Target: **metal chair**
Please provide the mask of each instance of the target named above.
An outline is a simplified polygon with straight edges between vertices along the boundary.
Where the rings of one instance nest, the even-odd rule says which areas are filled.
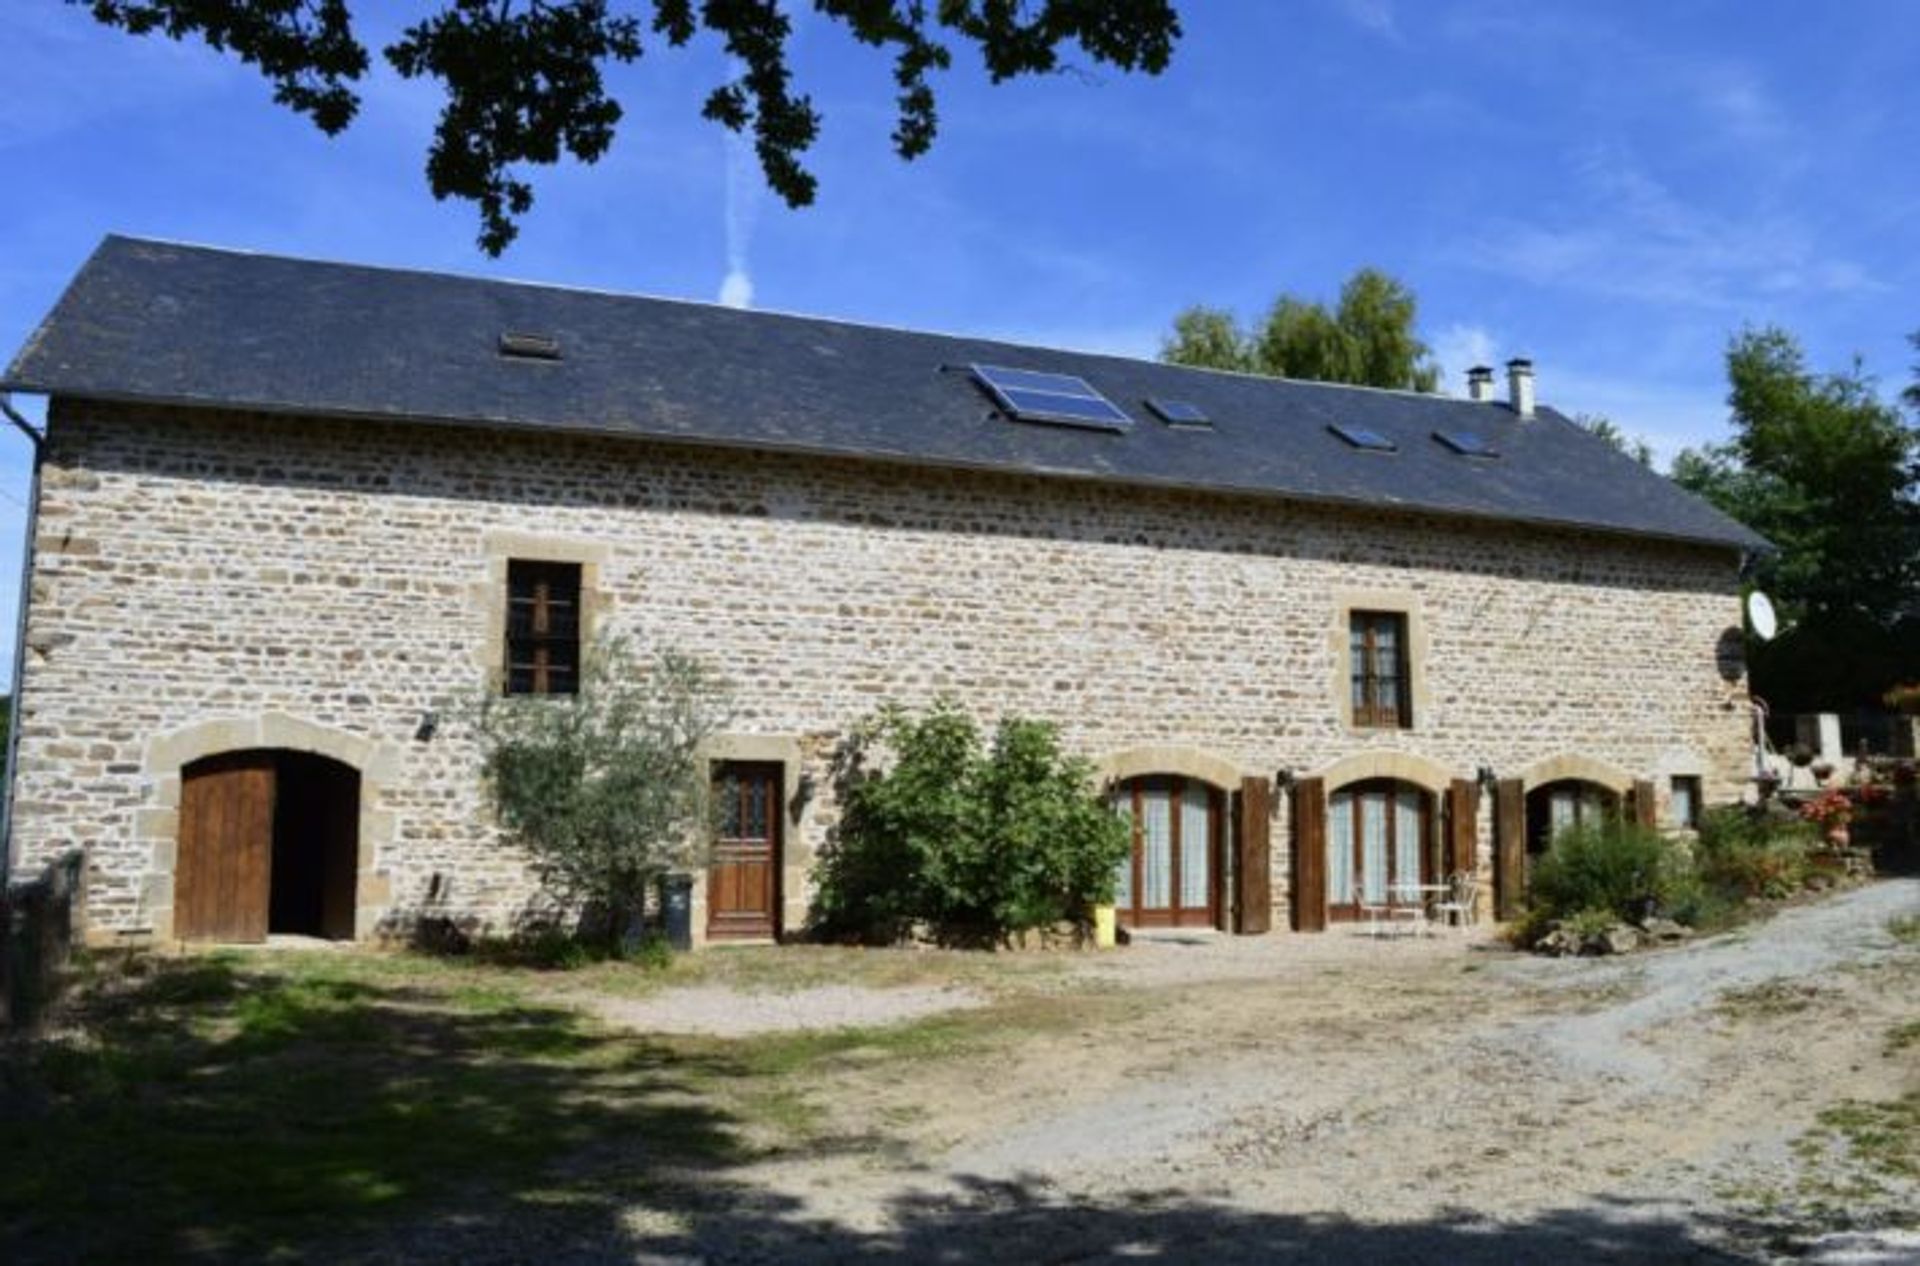
[[[1448,877],[1449,893],[1447,897],[1434,903],[1433,912],[1436,918],[1449,925],[1458,917],[1460,927],[1465,928],[1477,923],[1477,903],[1478,879],[1472,872],[1458,870]]]
[[[1394,908],[1389,902],[1370,902],[1366,895],[1366,888],[1361,876],[1356,873],[1353,877],[1353,896],[1357,910],[1367,921],[1367,933],[1377,938],[1381,935],[1383,929],[1392,929]]]

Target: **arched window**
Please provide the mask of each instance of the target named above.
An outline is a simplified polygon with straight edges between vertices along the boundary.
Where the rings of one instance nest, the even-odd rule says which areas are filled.
[[[1133,848],[1120,868],[1116,904],[1119,923],[1129,927],[1210,927],[1219,924],[1224,810],[1223,792],[1197,779],[1170,774],[1132,778],[1115,786],[1112,805],[1133,824]]]
[[[1404,886],[1434,882],[1438,866],[1431,795],[1417,785],[1403,781],[1378,779],[1346,785],[1329,796],[1325,837],[1326,859],[1327,917],[1333,921],[1357,920],[1362,897],[1368,905],[1417,905],[1422,897]]]
[[[1529,853],[1537,854],[1546,850],[1555,834],[1570,827],[1594,825],[1617,816],[1621,810],[1619,796],[1602,784],[1576,779],[1562,779],[1533,788],[1527,795],[1527,843]]]

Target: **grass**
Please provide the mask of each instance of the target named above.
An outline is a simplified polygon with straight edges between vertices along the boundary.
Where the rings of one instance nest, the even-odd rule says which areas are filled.
[[[1892,918],[1887,923],[1887,929],[1896,941],[1904,945],[1920,945],[1920,915],[1909,915]]]
[[[1809,1009],[1822,998],[1823,991],[1816,987],[1776,978],[1752,986],[1725,990],[1720,993],[1715,1008],[1718,1014],[1731,1018],[1747,1018],[1768,1019],[1799,1013]]]
[[[1117,1006],[1112,997],[1066,998],[1020,987],[1061,970],[1044,956],[916,954],[807,947],[685,955],[663,970],[600,963],[565,973],[421,954],[228,952],[182,958],[96,957],[84,961],[59,1028],[42,1041],[0,1055],[0,1260],[293,1256],[376,1232],[424,1207],[453,1218],[497,1218],[518,1207],[589,1204],[630,1215],[655,1187],[697,1171],[717,1185],[728,1168],[764,1154],[874,1146],[872,1139],[836,1137],[820,1088],[837,1077],[886,1068],[883,1085],[911,1085],[911,1067],[990,1052],[1040,1030],[1085,1022]],[[564,1002],[571,991],[644,992],[679,983],[782,991],[822,984],[964,984],[1004,994],[995,1005],[879,1028],[774,1034],[745,1040],[638,1035],[605,1028]]]

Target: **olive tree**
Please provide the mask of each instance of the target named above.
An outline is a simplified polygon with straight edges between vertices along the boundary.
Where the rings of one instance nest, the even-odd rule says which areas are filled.
[[[708,780],[701,755],[703,743],[726,724],[730,705],[725,687],[697,660],[671,650],[641,659],[620,639],[595,644],[584,657],[577,694],[570,696],[481,694],[472,711],[485,788],[505,839],[528,853],[543,882],[561,899],[599,917],[608,939],[617,941],[642,907],[648,886],[668,871],[702,865],[711,836]]]

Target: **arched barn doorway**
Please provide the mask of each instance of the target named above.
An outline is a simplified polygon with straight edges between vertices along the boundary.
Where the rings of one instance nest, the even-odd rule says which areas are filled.
[[[1555,834],[1570,827],[1595,825],[1617,817],[1621,811],[1620,796],[1603,784],[1579,779],[1563,779],[1543,784],[1528,791],[1526,799],[1527,823],[1527,850],[1530,856],[1540,854],[1548,849]]]
[[[338,939],[353,938],[361,774],[348,765],[319,755],[283,750],[251,750],[217,755],[192,762],[182,769],[178,845],[175,873],[174,936],[184,940],[256,942],[275,932]]]
[[[1346,785],[1329,795],[1325,836],[1326,914],[1329,921],[1352,921],[1360,918],[1360,906],[1415,906],[1423,897],[1400,886],[1435,883],[1439,869],[1438,846],[1432,795],[1414,783],[1399,780],[1375,779]]]
[[[1125,927],[1214,927],[1219,925],[1225,793],[1200,779],[1176,775],[1153,775],[1129,779],[1117,785],[1112,796],[1113,806],[1133,824],[1133,848],[1120,869],[1116,904],[1118,921]]]

